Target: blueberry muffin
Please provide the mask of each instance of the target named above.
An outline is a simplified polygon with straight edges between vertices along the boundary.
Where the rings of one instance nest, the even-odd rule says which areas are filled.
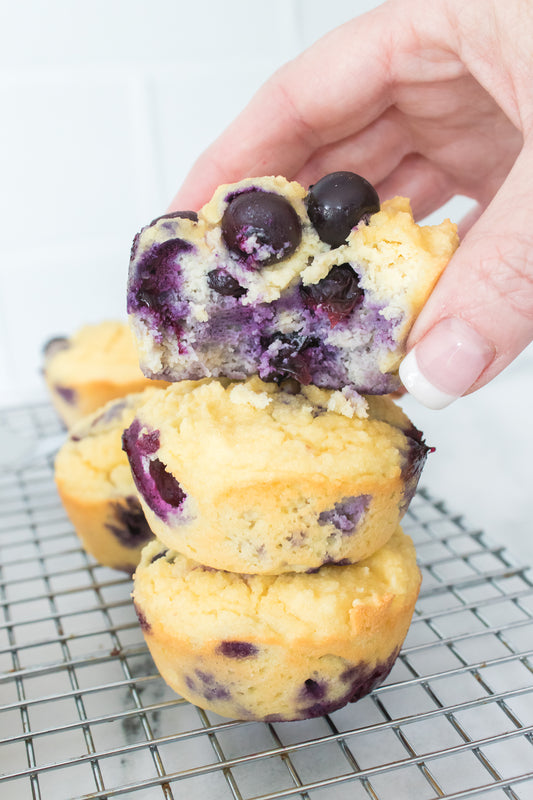
[[[325,176],[308,190],[281,177],[254,178],[219,187],[210,202],[197,213],[186,211],[164,215],[143,228],[133,243],[129,274],[127,306],[144,373],[149,377],[173,381],[222,376],[239,381],[257,373],[263,380],[280,382],[288,378],[330,389],[349,387],[363,394],[385,394],[399,389],[398,367],[405,351],[405,341],[413,322],[457,245],[456,226],[447,221],[437,226],[419,227],[414,221],[407,199],[395,198],[381,204],[371,184],[353,173],[342,172]]]
[[[44,346],[44,375],[55,409],[65,424],[69,428],[80,419],[96,410],[112,399],[141,391],[154,383],[145,377],[140,369],[133,337],[127,323],[116,321],[105,321],[100,323],[83,326],[70,337],[55,337]],[[154,385],[165,386],[163,382]]]
[[[264,383],[257,376],[245,382],[225,384],[212,379],[184,394],[179,382],[152,396],[136,411],[135,419],[124,433],[123,441],[149,525],[165,546],[213,568],[248,573],[307,572],[329,563],[344,564],[367,558],[390,538],[413,496],[428,450],[417,430],[389,397],[371,396],[366,399],[310,386],[298,389],[291,384]]]
[[[153,537],[138,498],[128,461],[121,447],[122,432],[133,420],[138,405],[162,389],[153,388],[111,401],[102,408],[77,423],[71,430],[69,437],[58,453],[55,462],[55,478],[58,491],[65,509],[85,549],[102,565],[132,573],[137,565],[143,548]]]
[[[364,696],[385,679],[396,660],[410,623],[421,582],[412,541],[398,528],[387,544],[369,558],[357,565],[327,566],[312,574],[289,573],[277,576],[245,575],[209,569],[164,547],[156,540],[145,548],[134,578],[134,602],[147,645],[163,678],[178,693],[191,702],[224,716],[247,720],[281,721],[311,718],[331,712]]]

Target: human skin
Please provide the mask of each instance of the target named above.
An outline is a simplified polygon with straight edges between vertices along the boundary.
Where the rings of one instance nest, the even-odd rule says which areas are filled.
[[[407,348],[417,355],[413,387],[404,382],[416,397],[419,378],[434,388],[441,407],[461,395],[482,387],[508,365],[533,338],[533,244],[531,179],[533,175],[533,57],[533,0],[432,0],[392,0],[334,30],[276,72],[259,90],[247,107],[195,163],[168,210],[200,207],[209,199],[216,186],[251,176],[282,174],[307,186],[328,172],[350,169],[372,182],[382,199],[398,194],[410,197],[416,218],[423,218],[458,193],[475,199],[477,206],[460,225],[462,241],[411,331]]]

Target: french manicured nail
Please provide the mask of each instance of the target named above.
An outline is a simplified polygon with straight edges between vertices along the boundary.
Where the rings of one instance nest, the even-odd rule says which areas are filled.
[[[488,341],[466,322],[457,318],[448,318],[437,323],[417,344],[406,356],[400,366],[400,377],[407,391],[428,408],[437,409],[444,408],[466,392],[492,360],[494,356],[493,347]]]

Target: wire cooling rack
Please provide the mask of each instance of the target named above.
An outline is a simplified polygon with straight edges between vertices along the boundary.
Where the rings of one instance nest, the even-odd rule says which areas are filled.
[[[55,492],[51,459],[42,458],[24,469],[0,472],[0,796],[3,800],[130,797],[151,799],[270,800],[293,797],[308,800],[409,800],[477,798],[529,800],[533,799],[533,585],[530,572],[516,564],[503,547],[489,543],[481,531],[472,530],[423,490],[414,498],[404,528],[415,540],[424,580],[414,619],[401,654],[387,682],[369,696],[330,715],[306,722],[271,724],[235,722],[198,709],[174,694],[159,677],[147,650],[130,601],[131,581],[120,573],[98,566],[81,548]],[[43,437],[57,433],[61,428],[49,405],[4,410],[0,423],[12,431]]]

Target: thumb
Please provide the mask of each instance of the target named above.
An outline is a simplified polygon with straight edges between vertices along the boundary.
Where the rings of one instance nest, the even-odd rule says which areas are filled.
[[[400,366],[400,377],[408,392],[429,408],[442,408],[461,396],[485,385],[509,364],[533,338],[533,196],[530,191],[533,172],[533,146],[524,146],[508,177],[489,206],[468,233],[444,272],[411,331],[408,343],[409,352]]]

